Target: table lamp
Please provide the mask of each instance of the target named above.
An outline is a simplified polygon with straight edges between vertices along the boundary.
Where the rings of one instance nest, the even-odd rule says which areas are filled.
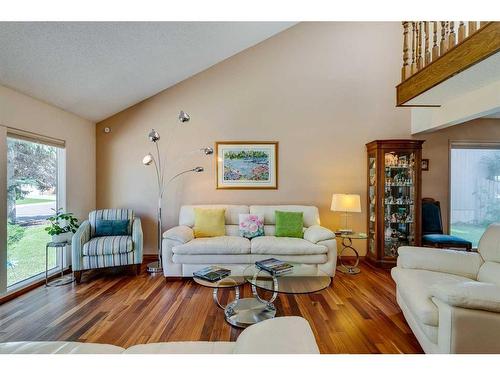
[[[331,207],[331,211],[335,211],[342,212],[345,218],[345,225],[343,229],[338,229],[342,233],[351,233],[352,229],[349,228],[348,223],[348,219],[349,213],[355,212],[356,213],[361,213],[360,195],[356,194],[333,194],[332,199]]]

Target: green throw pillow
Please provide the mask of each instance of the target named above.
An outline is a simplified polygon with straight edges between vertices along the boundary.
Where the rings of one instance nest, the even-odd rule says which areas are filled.
[[[276,222],[275,233],[276,237],[288,237],[303,238],[303,212],[295,212],[275,211],[275,224]]]

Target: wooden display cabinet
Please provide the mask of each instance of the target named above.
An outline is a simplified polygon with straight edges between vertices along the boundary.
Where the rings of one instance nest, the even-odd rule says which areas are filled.
[[[368,187],[367,202],[368,241],[367,260],[374,265],[385,268],[392,268],[396,263],[398,246],[419,246],[421,242],[421,157],[423,140],[376,140],[367,144]]]

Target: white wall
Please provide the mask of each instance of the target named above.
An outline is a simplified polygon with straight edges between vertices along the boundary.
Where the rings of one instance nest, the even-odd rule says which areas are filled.
[[[0,214],[0,242],[0,261],[4,261],[6,238],[5,224],[6,208],[6,171],[4,167],[6,162],[6,151],[5,136],[7,127],[19,129],[59,139],[65,140],[66,144],[66,208],[80,218],[86,218],[89,212],[95,208],[96,179],[95,174],[95,124],[63,110],[3,86],[0,86],[0,187]],[[0,279],[0,291],[2,286],[2,279]]]
[[[496,81],[475,90],[465,92],[441,103],[441,107],[431,108],[412,108],[411,113],[411,128],[412,134],[431,132],[451,126],[464,123],[468,121],[486,116],[500,111],[500,81]]]

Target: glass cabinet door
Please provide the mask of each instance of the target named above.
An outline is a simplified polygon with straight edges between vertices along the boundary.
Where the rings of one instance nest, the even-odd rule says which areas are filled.
[[[371,254],[375,255],[376,251],[376,224],[377,210],[376,206],[377,194],[377,167],[376,152],[368,155],[368,169],[369,177],[368,186],[369,208],[368,206],[369,214],[368,243],[368,250]]]
[[[411,151],[402,151],[400,152],[386,152],[384,155],[385,159],[384,194],[383,202],[384,204],[384,257],[393,258],[397,256],[397,250],[400,246],[411,245],[415,245],[415,227],[414,223],[415,215],[415,153]]]

